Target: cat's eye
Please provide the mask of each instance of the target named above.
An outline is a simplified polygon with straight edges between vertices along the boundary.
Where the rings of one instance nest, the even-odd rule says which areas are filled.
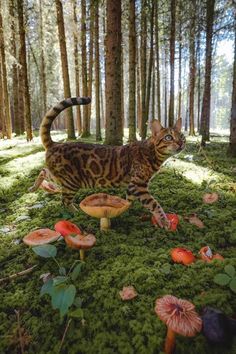
[[[168,141],[172,141],[173,139],[174,138],[170,135],[166,135],[164,138],[164,140]]]

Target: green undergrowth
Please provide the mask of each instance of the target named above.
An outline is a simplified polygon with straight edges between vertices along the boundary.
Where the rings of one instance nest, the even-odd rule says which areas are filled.
[[[32,273],[4,283],[0,284],[0,353],[20,353],[19,330],[15,310],[19,311],[21,332],[25,353],[58,353],[68,318],[61,319],[58,311],[52,309],[49,296],[39,297],[42,282],[40,275],[49,272],[56,274],[57,270],[53,260],[40,258],[20,240],[29,232],[37,228],[53,227],[56,222],[62,219],[67,219],[75,223],[88,232],[95,233],[97,240],[96,246],[86,253],[86,262],[76,283],[77,294],[82,300],[82,316],[71,321],[60,353],[105,354],[156,354],[162,352],[166,331],[166,327],[157,317],[154,311],[155,301],[158,297],[169,294],[192,301],[196,306],[197,311],[201,314],[205,306],[210,306],[220,309],[231,317],[236,315],[236,295],[226,286],[217,285],[213,280],[217,273],[224,273],[224,265],[236,265],[236,183],[233,169],[236,165],[236,160],[226,158],[226,144],[214,142],[205,149],[205,156],[200,153],[195,143],[188,144],[187,150],[171,163],[167,164],[151,183],[152,194],[159,200],[166,212],[177,213],[181,217],[177,232],[169,232],[152,226],[150,220],[142,221],[140,217],[147,213],[138,202],[134,202],[131,208],[125,213],[112,221],[112,229],[106,233],[99,231],[99,220],[88,217],[81,211],[75,216],[62,206],[59,195],[49,195],[40,190],[35,193],[27,193],[28,189],[33,183],[44,161],[35,161],[33,154],[39,151],[32,149],[31,164],[26,171],[18,171],[11,184],[6,186],[1,185],[0,198],[0,278],[37,265]],[[219,253],[225,258],[225,262],[204,263],[200,260],[187,267],[171,262],[170,251],[173,247],[187,247],[197,256],[200,248],[209,245],[214,253]],[[200,334],[193,338],[177,337],[176,354],[220,353],[231,354],[236,353],[236,343],[230,348],[215,347],[207,343],[204,335]],[[67,248],[63,240],[56,242],[58,251],[57,258],[62,266],[68,269],[74,261],[79,259],[78,252]],[[202,168],[208,168],[210,172],[197,181],[185,176],[178,161],[185,161],[190,170],[194,166],[200,173]],[[123,303],[119,296],[119,292],[123,286],[133,285],[138,293],[137,298]],[[217,191],[221,197],[217,203],[209,205],[203,204],[202,197],[206,191]],[[188,223],[183,217],[195,212],[206,226],[202,230]],[[11,156],[11,163],[17,163],[18,158],[24,158],[23,153],[16,149]],[[94,192],[90,190],[80,190],[76,198],[78,203],[86,196]],[[108,193],[125,197],[125,189],[102,190]],[[9,171],[7,160],[1,162],[1,173],[9,172],[9,178],[13,177]]]

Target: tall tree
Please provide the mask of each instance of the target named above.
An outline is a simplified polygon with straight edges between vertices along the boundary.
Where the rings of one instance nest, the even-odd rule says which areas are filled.
[[[89,34],[90,38],[89,45],[89,73],[88,77],[89,81],[88,86],[88,96],[92,98],[92,89],[93,77],[93,73],[94,53],[94,5],[95,7],[94,2],[96,0],[90,0],[90,29]],[[88,107],[88,114],[89,124],[89,128],[90,130],[91,114],[91,109],[92,105],[90,104]]]
[[[161,98],[160,79],[160,65],[159,46],[159,29],[158,10],[159,12],[158,5],[158,0],[157,0],[155,1],[154,2],[155,22],[155,39],[156,59],[156,73],[157,81],[156,85],[157,89],[157,116],[160,121],[161,119]]]
[[[98,141],[102,140],[101,132],[101,128],[100,103],[100,60],[99,39],[99,1],[95,0],[95,24],[94,22],[95,28],[94,27],[95,33],[95,84],[96,104],[96,141]]]
[[[142,139],[146,139],[146,133],[147,127],[146,125],[147,119],[145,115],[146,111],[146,98],[147,76],[147,13],[146,15],[147,7],[147,0],[142,0],[141,3],[141,30],[140,51],[140,76],[141,98],[141,128],[140,135]]]
[[[24,89],[23,93],[24,95],[24,115],[25,119],[24,119],[26,134],[27,141],[31,141],[33,138],[32,132],[31,111],[31,105],[29,87],[28,79],[27,56],[25,40],[25,25],[24,20],[23,3],[21,0],[17,0],[18,12],[19,29],[20,41],[20,52],[19,56],[20,60],[22,74],[22,78],[23,82],[19,82],[20,87],[22,85]]]
[[[179,44],[179,58],[178,65],[179,63],[178,69],[179,73],[178,74],[179,78],[178,76],[178,119],[181,118],[182,102],[182,2],[179,2],[178,12],[179,28],[179,36],[178,40]]]
[[[81,0],[81,38],[82,60],[82,78],[83,96],[87,97],[88,95],[88,86],[87,82],[88,77],[87,72],[87,55],[86,34],[86,0]],[[82,133],[81,137],[86,137],[90,136],[89,115],[89,110],[88,105],[84,105],[83,108],[83,112]]]
[[[2,17],[2,9],[0,5],[0,58],[2,69],[2,82],[3,88],[4,106],[5,114],[6,130],[6,134],[8,139],[11,139],[12,135],[12,128],[10,110],[9,95],[8,91],[7,72],[6,66],[5,51],[5,43],[3,26]]]
[[[74,62],[75,78],[75,82],[76,96],[79,97],[80,95],[80,74],[79,65],[78,46],[78,39],[77,28],[78,24],[77,17],[77,10],[76,12],[77,6],[77,2],[76,0],[72,0],[73,12],[74,30],[73,34],[74,54]],[[82,132],[81,112],[80,106],[79,104],[77,107],[76,105],[76,118],[77,124],[78,134],[79,136]]]
[[[22,133],[20,127],[19,115],[18,108],[18,72],[17,58],[16,39],[17,34],[16,23],[16,18],[15,14],[16,12],[14,0],[10,0],[9,5],[10,22],[11,30],[11,52],[14,59],[14,61],[12,65],[12,91],[13,99],[12,97],[13,103],[13,111],[14,127],[14,131],[16,135],[18,135]]]
[[[43,106],[44,114],[46,113],[47,107],[47,91],[46,72],[45,58],[44,41],[44,35],[43,10],[42,1],[44,0],[39,0],[39,11],[40,39],[40,43],[41,51],[40,55],[41,63],[40,67],[41,85],[41,93]]]
[[[189,42],[189,52],[190,56],[189,63],[189,90],[190,88],[189,95],[189,135],[191,136],[195,135],[194,126],[194,104],[195,86],[196,68],[195,47],[195,26],[196,20],[195,16],[196,6],[196,0],[192,0],[190,3],[190,15],[191,19],[190,21]]]
[[[175,69],[174,71],[175,61],[175,41],[176,29],[175,31],[176,23],[176,0],[171,0],[171,20],[170,41],[170,87],[169,108],[169,126],[173,126],[174,122],[174,75]]]
[[[206,26],[206,39],[205,62],[205,76],[204,89],[202,105],[201,118],[201,131],[202,136],[201,145],[205,147],[206,141],[209,141],[210,133],[210,112],[211,106],[210,108],[211,94],[211,81],[212,59],[212,48],[213,28],[214,14],[215,0],[207,0]]]
[[[234,9],[235,13],[234,26],[234,37],[235,35],[234,42],[234,55],[233,74],[233,80],[232,99],[231,113],[230,128],[230,137],[229,141],[228,154],[233,157],[236,157],[236,9]]]
[[[129,0],[129,141],[131,142],[136,140],[136,118],[135,120],[136,114],[136,59],[136,37],[135,14],[135,0]]]
[[[0,61],[0,138],[4,138],[6,135],[5,118],[5,114],[4,105],[5,107],[3,92],[3,82],[2,77],[3,79],[2,71],[2,67],[1,58]]]
[[[106,44],[105,48],[106,54],[105,73],[106,79],[105,85],[106,105],[106,130],[105,143],[111,145],[118,145],[122,144],[123,133],[122,129],[121,108],[121,0],[107,0],[106,4],[107,8],[107,25]]]
[[[57,22],[59,39],[60,49],[61,61],[63,80],[64,94],[65,98],[67,98],[71,97],[70,83],[68,65],[67,53],[65,35],[64,20],[62,3],[61,0],[56,0],[56,4]],[[65,111],[66,118],[67,124],[67,135],[68,139],[75,139],[75,132],[72,109],[70,108]]]

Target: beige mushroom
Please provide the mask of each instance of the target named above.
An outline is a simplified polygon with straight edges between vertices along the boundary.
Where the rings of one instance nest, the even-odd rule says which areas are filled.
[[[28,245],[31,246],[36,246],[50,243],[55,241],[61,236],[59,232],[46,228],[44,229],[39,229],[31,232],[23,238],[23,242]]]
[[[131,204],[130,202],[119,197],[106,194],[107,193],[97,193],[99,194],[94,194],[87,197],[80,203],[80,207],[85,213],[89,215],[100,219],[100,229],[105,231],[110,228],[110,219],[118,216],[128,209]]]

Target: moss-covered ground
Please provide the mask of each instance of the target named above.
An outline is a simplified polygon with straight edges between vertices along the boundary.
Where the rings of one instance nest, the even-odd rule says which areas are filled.
[[[44,161],[44,153],[39,141],[27,144],[22,140],[0,143],[0,278],[15,273],[37,264],[35,270],[29,274],[4,283],[0,284],[0,353],[20,353],[20,348],[18,324],[15,310],[19,312],[22,339],[25,353],[58,353],[61,341],[68,318],[60,319],[59,312],[52,309],[48,295],[40,297],[39,292],[42,285],[41,274],[49,272],[56,273],[57,269],[53,260],[39,257],[20,241],[28,232],[37,228],[49,227],[53,229],[54,224],[61,219],[68,219],[97,236],[97,244],[87,255],[86,263],[76,283],[77,293],[82,300],[83,318],[73,319],[70,323],[61,352],[72,354],[154,354],[161,353],[167,328],[155,315],[154,306],[156,298],[169,294],[192,301],[200,314],[206,305],[220,309],[230,316],[236,316],[236,295],[229,287],[216,285],[213,280],[216,274],[223,271],[225,264],[236,265],[236,166],[236,160],[227,158],[226,153],[227,144],[215,139],[204,152],[200,151],[196,141],[189,142],[187,148],[176,158],[169,161],[152,181],[151,186],[152,193],[160,202],[166,212],[178,213],[181,217],[177,233],[170,232],[153,227],[149,220],[143,221],[139,218],[147,212],[136,201],[128,211],[112,222],[112,230],[106,233],[99,231],[99,220],[90,218],[82,212],[72,215],[62,206],[59,195],[49,195],[41,190],[34,193],[27,193],[28,189],[33,183]],[[200,260],[187,267],[172,262],[170,256],[171,248],[181,246],[187,247],[197,255],[201,247],[209,244],[214,253],[218,252],[225,258],[224,262],[216,261],[206,264]],[[176,354],[230,353],[236,353],[236,343],[230,348],[209,345],[203,335],[200,334],[193,338],[177,337]],[[77,252],[67,248],[63,240],[57,243],[58,253],[57,259],[67,270],[79,256]],[[119,296],[119,291],[126,285],[133,285],[138,293],[137,298],[123,303]],[[217,203],[210,205],[203,204],[202,197],[207,190],[219,192],[220,198]],[[200,229],[184,220],[184,216],[195,212],[205,225],[204,229]],[[77,195],[77,202],[95,191],[89,190],[80,190]],[[125,189],[105,191],[125,198]]]

